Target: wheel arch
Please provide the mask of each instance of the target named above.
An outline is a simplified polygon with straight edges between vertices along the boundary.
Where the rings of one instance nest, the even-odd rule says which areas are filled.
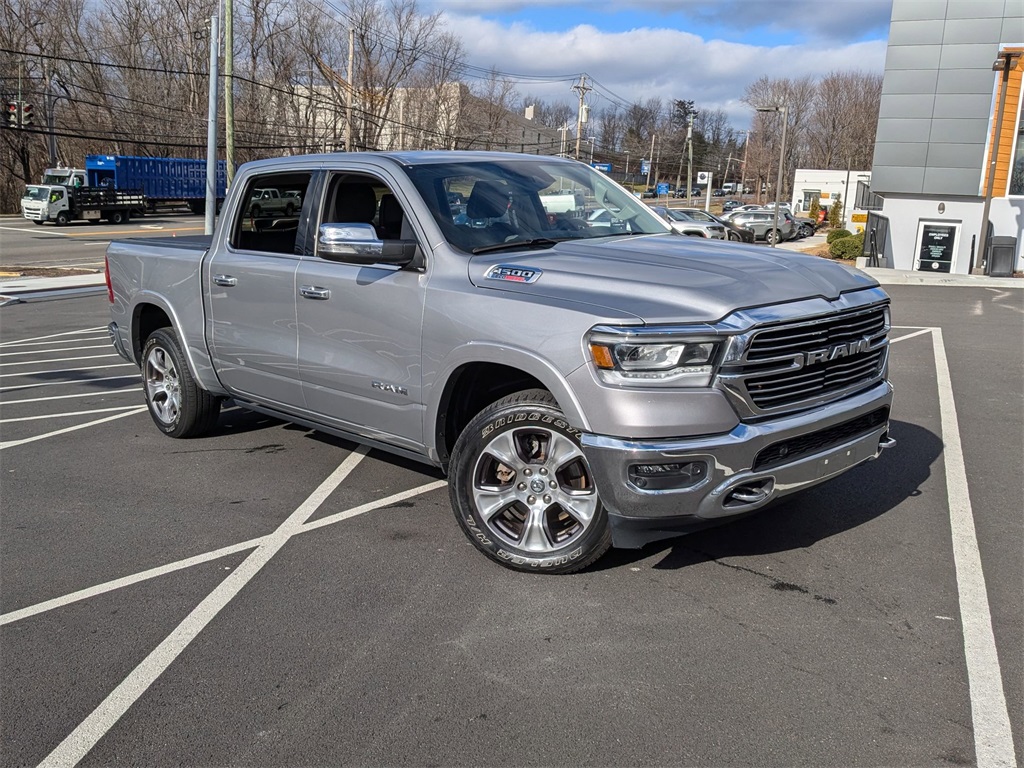
[[[570,424],[584,430],[590,428],[578,400],[563,377],[547,362],[526,351],[475,344],[458,352],[438,379],[439,394],[426,414],[428,433],[433,439],[430,448],[446,472],[451,452],[460,433],[474,416],[488,405],[514,392],[536,388],[550,392]]]

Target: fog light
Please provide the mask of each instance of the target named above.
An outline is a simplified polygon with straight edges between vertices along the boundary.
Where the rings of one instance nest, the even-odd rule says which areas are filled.
[[[703,461],[691,461],[693,462],[657,464],[635,464],[630,466],[628,472],[629,481],[638,488],[649,491],[660,490],[682,489],[692,487],[704,480],[708,470],[707,463]]]

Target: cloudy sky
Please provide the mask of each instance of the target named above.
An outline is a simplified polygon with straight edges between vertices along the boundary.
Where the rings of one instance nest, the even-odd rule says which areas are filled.
[[[514,75],[519,91],[548,99],[575,100],[569,88],[577,74],[585,72],[597,82],[589,98],[592,108],[600,109],[615,101],[631,102],[652,97],[692,99],[703,109],[723,108],[740,130],[749,123],[749,109],[739,101],[747,84],[761,76],[792,77],[852,69],[882,73],[892,0],[622,0],[579,3],[568,0],[421,0],[424,10],[441,10],[450,29],[461,36],[471,66]]]

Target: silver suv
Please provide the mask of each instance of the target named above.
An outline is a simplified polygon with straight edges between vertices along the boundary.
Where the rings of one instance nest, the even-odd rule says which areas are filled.
[[[736,226],[744,228],[753,232],[756,240],[763,240],[769,243],[773,243],[792,239],[796,233],[796,227],[792,217],[783,211],[779,211],[778,218],[778,231],[774,229],[776,211],[768,209],[760,209],[735,212],[728,221]]]
[[[681,210],[652,205],[652,210],[666,221],[677,233],[685,235],[717,239],[726,239],[725,227],[717,223],[698,221]]]

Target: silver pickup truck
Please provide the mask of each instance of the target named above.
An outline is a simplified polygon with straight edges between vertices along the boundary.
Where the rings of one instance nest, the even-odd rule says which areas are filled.
[[[887,378],[889,299],[870,277],[826,260],[752,246],[678,236],[639,199],[585,164],[559,158],[495,153],[422,152],[286,157],[241,167],[212,238],[114,241],[106,251],[112,340],[120,355],[141,366],[146,401],[156,426],[172,438],[199,437],[216,425],[221,400],[440,467],[448,476],[452,509],[465,534],[485,555],[512,569],[566,574],[593,563],[611,546],[634,547],[744,515],[866,462],[894,443],[888,432],[892,389]],[[259,219],[246,214],[254,189],[302,190],[296,216]],[[603,216],[563,217],[546,213],[540,197],[567,188],[584,191],[585,205]]]

